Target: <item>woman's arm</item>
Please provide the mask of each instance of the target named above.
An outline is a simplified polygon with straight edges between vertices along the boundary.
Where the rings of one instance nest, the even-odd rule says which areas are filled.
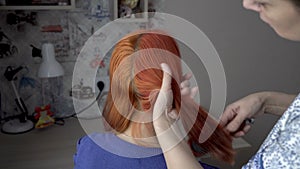
[[[261,92],[257,94],[260,95],[261,99],[263,102],[263,109],[264,113],[267,113],[281,116],[289,106],[292,102],[295,99],[296,95],[287,94],[278,92]]]
[[[174,136],[170,136],[170,135],[166,138],[158,137],[159,143],[161,145],[167,165],[168,169],[181,169],[185,168],[192,169],[203,169],[199,162],[197,161],[189,147],[187,143],[182,139],[179,143],[174,145],[174,147],[173,147],[168,150],[168,148],[172,142],[176,142],[177,136],[173,132]]]
[[[292,102],[295,99],[296,95],[292,95],[278,92],[272,92],[266,91],[268,92],[260,92],[251,94],[227,106],[223,114],[221,119],[221,123],[231,132],[238,137],[245,135],[250,129],[251,125],[246,125],[241,127],[246,119],[249,118],[257,117],[265,113],[267,113],[281,116]]]
[[[174,111],[176,110],[171,110],[172,106],[173,96],[171,88],[171,71],[167,64],[162,64],[162,69],[164,72],[162,86],[159,93],[153,109],[153,123],[157,138],[160,145],[164,154],[164,155],[168,169],[181,169],[185,168],[192,169],[203,169],[199,163],[194,156],[190,148],[180,134],[180,130],[178,125],[173,125],[177,114]]]

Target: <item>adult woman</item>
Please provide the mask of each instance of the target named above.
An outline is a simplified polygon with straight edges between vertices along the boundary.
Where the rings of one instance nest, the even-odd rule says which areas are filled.
[[[234,153],[231,146],[231,138],[228,132],[227,132],[211,118],[207,114],[206,112],[189,97],[182,98],[179,85],[182,73],[181,68],[180,54],[175,40],[169,36],[159,31],[149,32],[140,31],[129,35],[120,40],[115,47],[110,60],[110,89],[108,93],[107,100],[103,112],[104,121],[109,133],[95,134],[84,137],[78,142],[78,149],[75,159],[75,168],[120,168],[124,169],[128,168],[132,169],[137,168],[167,168],[179,167],[178,163],[181,159],[165,162],[165,158],[169,159],[168,151],[179,156],[186,153],[195,167],[201,167],[192,154],[194,147],[198,148],[198,152],[194,151],[194,154],[199,156],[209,152],[217,158],[227,162],[232,163]],[[175,117],[179,116],[182,123],[183,128],[178,128],[179,120],[171,119],[166,116],[161,114],[167,106],[169,117]],[[160,65],[165,62],[172,67],[168,72],[172,74],[172,78],[162,71]],[[208,139],[201,143],[198,140],[202,133],[209,133],[211,129],[212,132]],[[159,92],[161,87],[168,90],[168,104],[165,104],[166,97],[162,96],[163,92]],[[205,120],[210,128],[204,129],[204,124]],[[162,80],[168,76],[169,81],[166,85],[166,80]],[[209,168],[208,165],[201,163],[204,168]],[[185,134],[188,136],[187,142],[184,140]],[[177,152],[173,153],[173,148]],[[184,149],[179,148],[183,145]]]
[[[221,123],[236,137],[242,136],[249,131],[251,125],[245,124],[245,119],[256,117],[266,112],[277,115],[283,115],[277,123],[258,151],[248,163],[243,168],[277,168],[300,168],[300,134],[299,130],[300,126],[300,95],[297,96],[278,92],[258,92],[245,97],[227,106],[222,116]],[[300,41],[300,0],[243,0],[243,4],[245,8],[256,11],[260,14],[260,18],[271,26],[276,32],[280,36],[289,40]],[[179,163],[187,168],[197,168],[191,160],[190,155],[187,151],[184,156],[187,160],[181,160]],[[176,148],[181,149],[185,146],[179,146],[168,152],[169,158],[166,158],[166,160],[176,159],[176,154],[171,151],[176,152]]]
[[[251,118],[256,117],[264,113],[269,113],[282,116],[280,120],[276,124],[256,154],[243,168],[300,168],[300,134],[299,130],[300,124],[300,111],[299,107],[300,103],[300,96],[292,95],[276,92],[258,92],[245,97],[229,105],[222,116],[222,120],[227,129],[236,136],[242,136],[249,131],[250,125],[241,126],[246,118]],[[300,41],[300,0],[244,0],[243,4],[245,8],[258,12],[262,20],[270,25],[276,32],[280,36],[289,40]]]

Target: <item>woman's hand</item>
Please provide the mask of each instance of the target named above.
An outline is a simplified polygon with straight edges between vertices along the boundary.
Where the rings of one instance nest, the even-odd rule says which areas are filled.
[[[180,85],[181,94],[184,98],[184,96],[188,96],[193,99],[194,99],[194,98],[196,95],[198,91],[198,87],[192,87],[191,89],[190,85],[190,81],[189,81],[192,76],[192,74],[188,73],[186,74],[182,77],[182,81]]]
[[[227,106],[221,118],[221,124],[225,126],[229,132],[231,132],[234,136],[238,137],[243,136],[250,130],[251,126],[244,121],[250,118],[256,117],[262,114],[267,113],[281,116],[286,110],[295,98],[297,96],[292,94],[287,94],[279,92],[272,92],[266,91],[268,92],[260,92],[249,95]]]
[[[251,126],[250,124],[246,124],[244,120],[249,119],[255,117],[264,113],[263,106],[263,101],[259,93],[255,93],[247,96],[227,106],[221,118],[221,124],[225,126],[228,131],[232,133],[235,137],[239,137],[243,136],[250,130]]]
[[[153,114],[153,123],[156,134],[158,135],[160,134],[171,127],[172,123],[177,119],[177,114],[176,110],[172,108],[173,100],[173,93],[171,89],[171,85],[172,77],[171,71],[168,65],[162,62],[161,66],[163,71],[164,71],[162,83],[161,88],[157,97],[157,99],[154,105]]]
[[[176,120],[178,116],[176,110],[172,109],[173,101],[173,94],[171,89],[172,73],[168,65],[164,63],[161,65],[163,72],[164,70],[162,85],[153,108],[153,123],[157,138],[160,145],[164,154],[165,159],[168,169],[180,169],[184,168],[195,169],[203,169],[202,167],[196,159],[193,154],[189,147],[180,134],[180,132],[177,124],[178,120]]]

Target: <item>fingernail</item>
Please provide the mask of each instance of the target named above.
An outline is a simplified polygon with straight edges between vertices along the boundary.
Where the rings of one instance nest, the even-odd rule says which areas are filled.
[[[174,110],[171,110],[169,113],[169,117],[173,118],[171,119],[176,119],[177,117],[177,115]]]

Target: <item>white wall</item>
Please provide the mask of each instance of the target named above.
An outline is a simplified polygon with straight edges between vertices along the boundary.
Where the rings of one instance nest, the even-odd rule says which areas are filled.
[[[177,0],[166,0],[165,8],[165,12],[181,17],[193,23],[203,31],[213,43],[221,59],[225,70],[227,81],[227,104],[253,92],[265,90],[272,90],[281,91],[289,93],[298,93],[300,90],[300,78],[298,73],[300,65],[300,43],[289,41],[279,37],[269,26],[261,21],[256,13],[245,10],[242,6],[242,1],[201,0],[191,0],[187,1]],[[236,168],[249,159],[252,153],[254,153],[274,124],[278,118],[267,115],[257,120],[245,139],[254,147],[248,151],[241,151],[238,155]],[[197,70],[193,70],[199,84],[201,99],[201,104],[208,108],[210,100],[210,87],[205,69],[200,68]],[[201,67],[201,64],[195,55],[186,47],[180,45],[182,49],[182,56],[187,57],[192,67]]]

